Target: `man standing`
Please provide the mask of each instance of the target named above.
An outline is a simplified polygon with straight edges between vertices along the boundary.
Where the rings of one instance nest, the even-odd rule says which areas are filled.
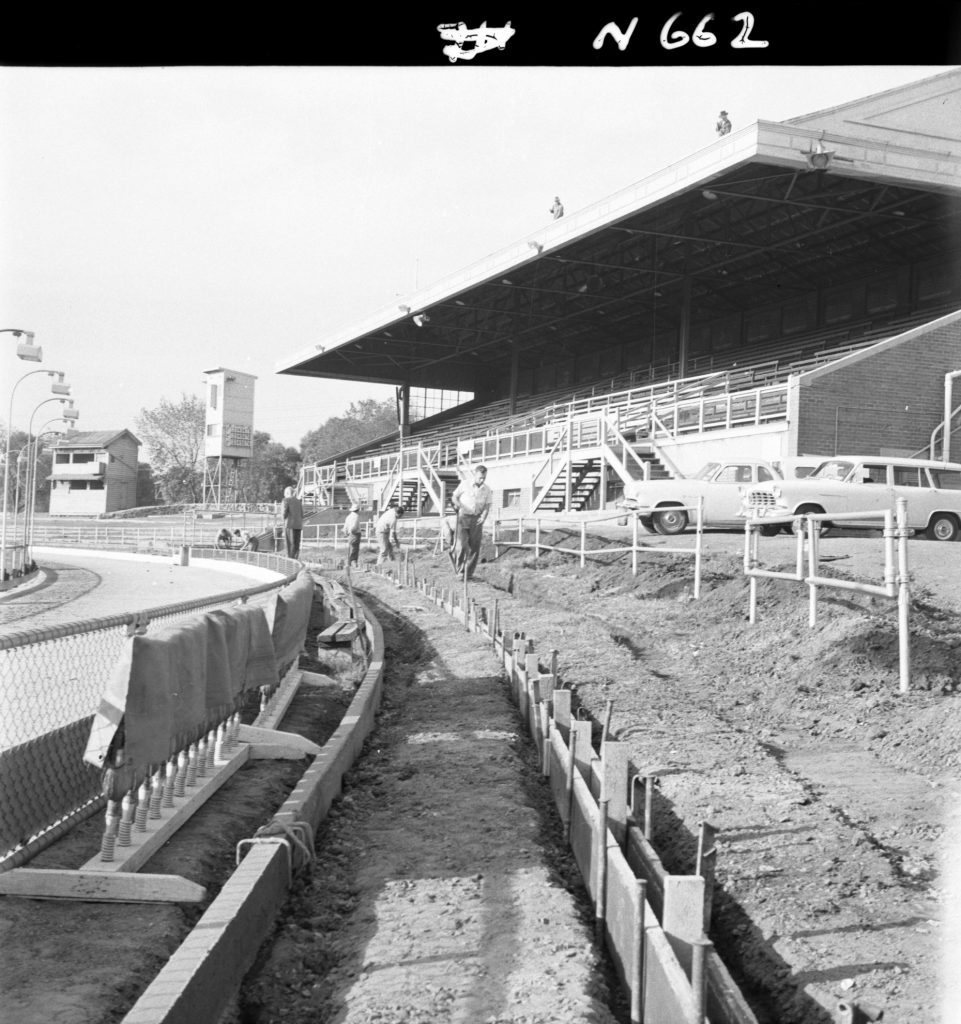
[[[397,521],[403,514],[404,509],[391,504],[386,511],[377,519],[376,530],[378,541],[378,553],[377,564],[381,564],[386,560],[395,560],[395,548],[400,548],[396,530]]]
[[[732,129],[732,125],[729,119],[727,111],[721,109],[716,124],[716,134],[720,137],[729,134]]]
[[[301,500],[294,495],[294,487],[288,486],[284,490],[283,511],[286,551],[287,557],[299,560],[301,536],[303,524],[303,510]]]
[[[492,491],[486,483],[487,467],[480,465],[475,468],[473,481],[462,481],[454,492],[452,500],[458,514],[458,555],[455,567],[459,575],[466,567],[467,577],[471,578],[478,561],[483,533],[483,525],[489,513],[492,500]]]
[[[558,196],[555,195],[553,204],[549,212],[552,214],[553,219],[560,219],[564,213],[564,208]]]
[[[347,566],[358,565],[361,534],[359,507],[356,503],[353,503],[345,520],[344,527],[348,543]]]

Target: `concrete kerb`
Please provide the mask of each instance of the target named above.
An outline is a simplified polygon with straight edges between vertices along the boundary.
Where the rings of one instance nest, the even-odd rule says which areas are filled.
[[[124,1018],[122,1024],[196,1024],[197,1020],[216,1021],[228,1006],[267,935],[289,891],[293,870],[304,865],[304,857],[289,835],[304,822],[313,834],[341,790],[343,777],[355,761],[373,724],[383,691],[384,646],[382,626],[359,601],[371,655],[363,679],[338,727],[322,748],[269,825],[260,830],[234,872],[188,936]]]

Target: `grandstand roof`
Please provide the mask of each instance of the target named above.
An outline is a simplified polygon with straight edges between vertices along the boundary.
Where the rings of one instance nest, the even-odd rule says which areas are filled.
[[[277,373],[460,390],[479,390],[485,380],[505,374],[505,357],[515,345],[520,367],[575,353],[588,346],[614,345],[634,339],[642,323],[654,333],[676,329],[687,310],[693,323],[755,308],[925,259],[961,262],[961,69],[833,108],[780,123],[761,121],[738,131],[591,206],[567,216],[392,306],[322,339],[278,364]]]

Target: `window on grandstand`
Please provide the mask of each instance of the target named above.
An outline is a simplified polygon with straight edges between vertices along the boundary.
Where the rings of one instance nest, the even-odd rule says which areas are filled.
[[[946,262],[940,262],[936,264],[918,268],[917,275],[917,298],[919,303],[930,303],[947,300],[958,287],[953,268],[951,264]]]
[[[502,508],[507,509],[520,509],[521,489],[517,488],[515,489],[505,489],[502,493]]]
[[[872,314],[892,310],[898,306],[898,274],[889,274],[868,281],[866,285],[865,300],[866,312]]]
[[[218,397],[218,385],[214,384],[210,384],[210,409],[217,409]]]
[[[788,334],[811,329],[815,325],[817,308],[816,295],[812,294],[801,299],[785,303],[782,312],[782,332]]]
[[[206,437],[215,437],[219,436],[220,432],[220,424],[216,423],[211,424],[207,424],[206,429]]]
[[[77,452],[73,454],[72,461],[75,463],[91,463],[94,461],[95,457],[94,453]]]
[[[104,490],[104,481],[100,480],[96,480],[94,481],[89,481],[89,489],[94,490]]]
[[[438,414],[473,400],[474,392],[463,391],[419,388],[410,388],[409,413],[411,422],[415,422]]]

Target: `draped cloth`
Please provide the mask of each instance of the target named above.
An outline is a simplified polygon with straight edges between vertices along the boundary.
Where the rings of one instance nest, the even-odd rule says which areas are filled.
[[[264,608],[273,643],[275,661],[278,671],[282,671],[297,659],[303,647],[313,604],[315,584],[309,571],[305,570],[300,572],[295,581],[271,597]]]
[[[84,756],[85,762],[120,771],[128,788],[140,781],[149,766],[160,764],[187,745],[201,737],[239,706],[246,691],[265,686],[276,686],[279,680],[270,629],[263,608],[252,606],[234,606],[163,627],[150,634],[130,636],[112,670],[92,724]],[[122,748],[123,756],[118,764],[115,754]]]

